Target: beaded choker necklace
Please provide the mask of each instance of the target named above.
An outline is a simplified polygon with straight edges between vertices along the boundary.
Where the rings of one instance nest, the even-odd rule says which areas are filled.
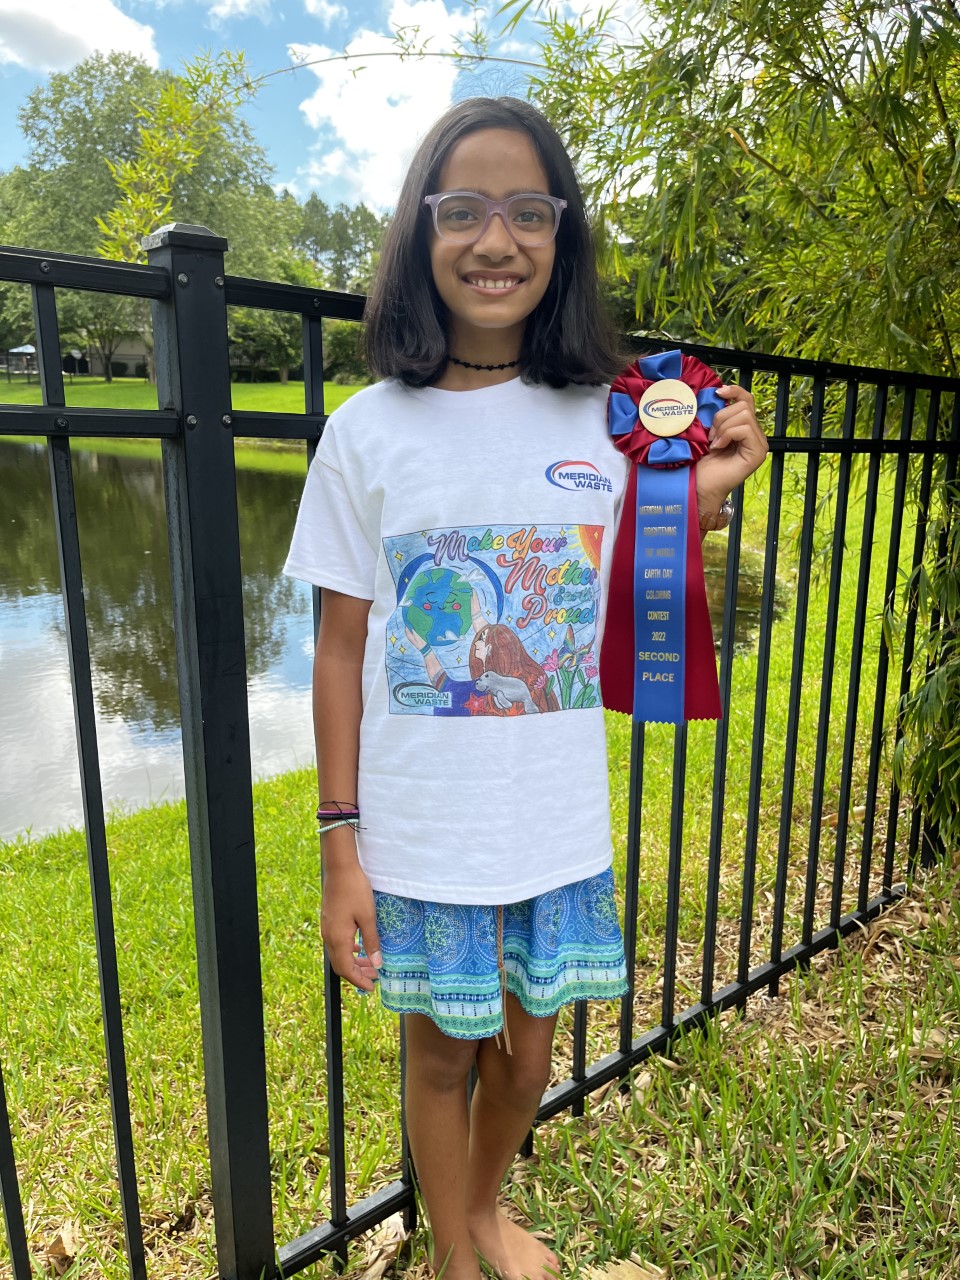
[[[450,355],[448,357],[449,361],[457,365],[470,369],[486,371],[498,371],[514,367],[521,363],[519,358],[513,361],[497,364],[477,364],[464,361]]]

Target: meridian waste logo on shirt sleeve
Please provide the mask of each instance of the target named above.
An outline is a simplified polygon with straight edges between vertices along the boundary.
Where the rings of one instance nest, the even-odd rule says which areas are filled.
[[[382,543],[396,589],[397,604],[386,625],[386,664],[391,712],[401,714],[515,716],[600,706],[595,626],[600,608],[600,569],[603,526],[518,524],[429,530],[385,538]],[[556,465],[576,469],[590,464],[565,463]]]

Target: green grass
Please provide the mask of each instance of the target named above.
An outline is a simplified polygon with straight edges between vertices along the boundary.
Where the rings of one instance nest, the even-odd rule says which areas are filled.
[[[940,868],[909,900],[835,954],[818,957],[810,974],[785,978],[778,999],[755,999],[742,1022],[730,1015],[640,1067],[627,1094],[611,1086],[594,1096],[583,1119],[560,1117],[538,1132],[533,1160],[518,1164],[506,1191],[512,1206],[556,1241],[571,1271],[629,1256],[670,1276],[841,1277],[960,1275],[956,1192],[960,1146],[960,865]],[[7,847],[0,854],[4,1070],[32,1246],[39,1259],[65,1221],[77,1224],[77,1275],[124,1276],[84,851],[75,833]],[[170,804],[112,821],[110,847],[137,1163],[152,1275],[209,1276],[213,1252],[184,806]],[[317,924],[319,900],[309,771],[257,784],[256,807],[273,1180],[278,1237],[286,1240],[324,1217],[328,1211],[322,979]],[[354,1193],[368,1192],[397,1174],[397,1064],[395,1023],[375,1002],[347,995],[344,1023],[349,1177]],[[424,1245],[415,1240],[407,1269],[426,1276]],[[356,1245],[349,1274],[359,1277],[367,1250]],[[640,983],[656,980],[648,966]]]
[[[108,384],[103,379],[85,378],[65,386],[67,406],[155,410],[157,406],[156,387],[141,379],[118,378]],[[304,471],[303,445],[295,441],[255,441],[237,436],[235,459],[239,469],[302,475]],[[233,408],[240,411],[303,413],[304,409],[304,383],[291,382],[283,386],[277,383],[252,384],[236,383],[231,386]],[[156,440],[72,437],[71,448],[118,456],[160,458],[160,445]],[[41,404],[40,386],[35,382],[28,385],[23,379],[10,383],[0,382],[0,404]],[[328,414],[357,391],[358,387],[324,383],[324,406]],[[24,436],[0,436],[0,443],[35,443],[37,438]]]
[[[110,384],[101,378],[90,377],[76,378],[71,384],[65,375],[65,398],[67,406],[117,408],[151,410],[158,408],[156,387],[144,379],[114,378]],[[238,411],[302,413],[305,407],[304,383],[291,381],[284,385],[277,383],[231,383],[232,407]],[[42,398],[39,383],[35,380],[28,383],[20,376],[9,382],[0,381],[0,404],[42,404]],[[328,414],[358,389],[324,382],[324,407]]]
[[[957,1182],[957,972],[960,938],[956,871],[943,870],[910,904],[832,957],[818,958],[811,976],[784,981],[778,1001],[755,1000],[745,1022],[723,1021],[638,1071],[631,1096],[609,1088],[591,1102],[585,1119],[559,1118],[538,1134],[535,1159],[519,1166],[508,1190],[513,1203],[558,1242],[571,1270],[622,1257],[682,1277],[960,1277],[960,1234],[952,1188]],[[78,1274],[124,1276],[96,982],[96,963],[82,834],[62,834],[0,846],[0,1047],[32,1244],[38,1257],[66,1220],[78,1224]],[[213,1258],[186,823],[182,803],[114,818],[109,835],[136,1150],[152,1275],[207,1277]],[[323,1002],[313,775],[305,770],[256,785],[255,804],[274,1198],[278,1241],[288,1240],[326,1217],[328,1210]],[[815,929],[828,920],[842,741],[851,671],[863,669],[856,719],[850,846],[844,877],[844,911],[854,905],[880,627],[883,564],[872,572],[865,651],[852,653],[851,634],[862,511],[862,469],[848,519],[842,568],[833,709],[826,730],[824,825],[811,797],[825,631],[827,581],[818,580],[810,600],[800,733],[793,744],[784,740],[796,597],[774,628],[762,756],[751,966],[767,958],[785,767],[795,767],[798,787],[787,820],[789,863],[785,947],[798,940],[811,829],[820,841]],[[399,1068],[394,1021],[374,1002],[347,994],[344,1024],[347,1107],[347,1167],[352,1197],[367,1194],[397,1175]],[[654,725],[646,730],[636,1006],[637,1031],[659,1022],[673,730]],[[736,658],[727,768],[716,987],[736,976],[757,656]],[[678,1008],[699,998],[715,729],[690,725],[679,929]],[[623,884],[628,781],[629,723],[608,717],[615,870]],[[789,458],[777,574],[795,592],[796,556],[789,534],[802,498],[804,464]],[[617,1045],[616,1012],[599,1005],[589,1013],[589,1060]],[[768,477],[763,471],[750,486],[745,504],[746,540],[760,543]],[[891,524],[893,472],[885,462],[875,542],[884,562]],[[820,537],[832,534],[831,468],[823,458],[818,483]],[[570,1071],[569,1016],[563,1017],[557,1041],[555,1077]],[[888,770],[884,765],[873,858],[881,860]],[[896,696],[896,664],[885,699],[889,718]],[[422,1272],[425,1258],[418,1242],[407,1265]],[[355,1247],[351,1272],[359,1276],[365,1251]],[[913,543],[909,529],[898,552],[902,564]]]

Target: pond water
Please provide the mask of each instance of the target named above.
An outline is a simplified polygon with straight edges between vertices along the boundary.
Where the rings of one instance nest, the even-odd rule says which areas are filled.
[[[176,663],[161,467],[158,461],[74,451],[74,471],[103,788],[106,807],[131,807],[183,795]],[[35,835],[82,822],[80,783],[46,450],[45,446],[0,444],[0,840],[29,829]],[[309,587],[281,576],[302,486],[300,476],[243,470],[237,473],[253,771],[258,777],[313,763],[310,694],[312,639]],[[759,612],[762,556],[745,551],[741,564],[736,643],[741,647],[752,644]],[[722,605],[726,539],[709,537],[705,545],[708,591],[717,635]]]

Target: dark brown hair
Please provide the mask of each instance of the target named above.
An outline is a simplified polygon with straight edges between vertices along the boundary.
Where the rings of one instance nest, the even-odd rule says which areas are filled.
[[[365,311],[365,345],[368,364],[379,377],[395,377],[410,386],[421,387],[436,381],[448,361],[446,311],[434,283],[429,253],[430,220],[423,199],[436,191],[440,173],[451,148],[466,135],[485,129],[506,129],[527,133],[549,180],[549,193],[568,202],[558,227],[555,262],[547,291],[526,322],[521,356],[523,378],[530,383],[561,387],[570,382],[596,385],[610,380],[626,364],[600,301],[594,243],[577,177],[559,135],[540,112],[519,98],[471,98],[454,105],[435,124],[418,149],[403,184],[394,217],[385,236],[379,265]]]

